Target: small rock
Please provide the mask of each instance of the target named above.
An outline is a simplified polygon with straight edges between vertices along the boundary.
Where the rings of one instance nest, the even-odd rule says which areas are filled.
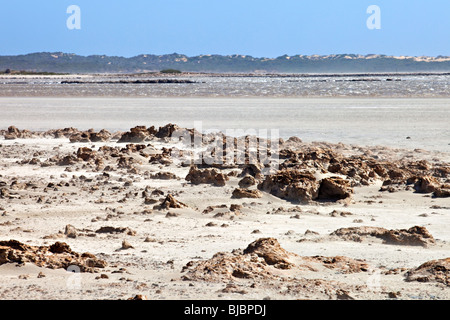
[[[238,188],[233,191],[232,197],[236,199],[247,198],[260,198],[262,197],[262,193],[258,190],[250,190]]]
[[[241,205],[235,204],[231,204],[230,207],[230,211],[235,212],[235,211],[239,211],[244,207]]]
[[[347,291],[341,289],[336,292],[337,296],[337,299],[340,300],[356,300],[352,297],[351,297]]]
[[[400,295],[401,297],[401,293],[399,292],[390,292],[389,291],[388,296],[391,299],[395,299],[399,298]]]
[[[180,214],[178,213],[172,212],[168,212],[165,217],[167,218],[171,218],[180,216]]]
[[[122,245],[122,249],[126,250],[129,249],[134,249],[134,248],[127,240],[123,240]]]
[[[238,287],[237,285],[233,284],[228,284],[225,288],[220,291],[220,292],[225,293],[236,293],[244,295],[248,293],[249,292],[245,290]]]
[[[66,225],[64,234],[69,238],[76,238],[77,236],[77,230],[74,226],[70,225]]]
[[[217,226],[217,224],[213,222],[210,222],[205,225],[207,227],[212,227]]]
[[[127,299],[130,300],[136,300],[134,301],[143,300],[148,300],[147,296],[143,295],[136,295],[135,297]]]
[[[242,179],[238,182],[240,188],[244,188],[245,189],[250,187],[254,185],[256,185],[256,180],[253,176],[249,175],[247,175]]]
[[[304,235],[319,235],[319,233],[308,229],[308,230],[305,231]]]

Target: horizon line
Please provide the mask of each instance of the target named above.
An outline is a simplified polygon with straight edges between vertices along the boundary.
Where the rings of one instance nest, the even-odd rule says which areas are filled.
[[[442,55],[442,54],[434,56],[428,55],[391,55],[383,53],[370,53],[366,54],[354,53],[341,53],[319,54],[298,54],[290,55],[286,53],[282,55],[274,57],[259,56],[255,56],[248,54],[241,54],[237,53],[231,54],[208,53],[195,55],[188,55],[181,53],[177,53],[177,52],[160,54],[154,53],[143,53],[131,56],[100,54],[82,54],[70,52],[58,51],[36,51],[34,52],[15,54],[0,54],[0,56],[5,57],[23,56],[35,54],[56,54],[73,55],[83,57],[103,56],[129,59],[147,55],[152,56],[161,56],[180,55],[189,58],[208,56],[237,57],[249,57],[257,59],[276,59],[282,57],[319,57],[342,56],[349,56],[364,57],[379,56],[391,58],[436,58],[446,58],[450,59],[450,55]]]

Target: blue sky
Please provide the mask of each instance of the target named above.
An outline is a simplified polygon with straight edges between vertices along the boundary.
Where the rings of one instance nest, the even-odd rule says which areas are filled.
[[[140,54],[163,54],[176,52],[191,56],[203,54],[242,54],[257,57],[276,57],[285,54],[318,54],[322,55],[339,53],[404,55],[421,56],[450,55],[450,0],[279,0],[275,1],[255,0],[91,0],[0,0],[0,55],[23,54],[42,51],[51,52],[59,51],[84,55],[101,54],[131,57]],[[381,30],[369,30],[365,24],[369,16],[366,12],[369,5],[378,5],[381,10]],[[81,10],[81,30],[69,30],[65,24],[70,15],[66,13],[68,5],[78,5]]]

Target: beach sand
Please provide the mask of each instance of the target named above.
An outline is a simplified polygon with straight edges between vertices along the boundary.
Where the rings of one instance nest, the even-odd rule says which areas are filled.
[[[168,156],[154,157],[176,144],[167,139],[152,137],[147,141],[135,144],[143,146],[140,150],[112,138],[97,142],[71,143],[68,137],[35,136],[0,141],[0,211],[0,241],[15,240],[32,247],[49,246],[57,242],[65,243],[76,253],[89,253],[105,262],[105,266],[91,268],[90,272],[68,272],[63,268],[31,262],[30,258],[6,258],[1,254],[13,249],[0,245],[0,299],[115,299],[128,299],[140,294],[152,300],[219,299],[259,300],[266,299],[450,299],[448,270],[439,278],[429,270],[424,277],[414,278],[413,270],[427,261],[450,258],[450,197],[433,197],[433,192],[418,193],[410,186],[400,183],[388,191],[379,191],[385,180],[376,175],[366,183],[354,183],[351,196],[339,201],[320,201],[316,199],[299,203],[281,198],[261,189],[259,198],[233,198],[233,191],[239,187],[243,166],[214,169],[228,178],[222,187],[210,183],[194,184],[185,179],[191,168]],[[345,158],[368,156],[381,163],[425,161],[432,167],[449,168],[450,154],[419,150],[394,150],[388,147],[360,148],[343,144],[305,143],[292,139],[280,145],[281,149],[304,151],[312,148],[329,149]],[[431,242],[421,233],[413,242],[407,237],[396,243],[362,233],[363,226],[405,231],[416,226],[423,227],[432,237]],[[261,250],[280,260],[273,262],[263,254],[248,253],[248,246],[261,238],[263,243]],[[331,234],[342,228],[359,228],[359,234],[347,237]],[[169,194],[180,203],[181,208],[163,208]],[[321,173],[330,176],[339,175],[353,182],[352,177],[326,171]],[[448,184],[448,173],[439,182]],[[58,254],[47,252],[44,256],[52,257]],[[248,190],[257,190],[257,185],[251,185]],[[88,148],[84,157],[81,148]],[[304,162],[306,168],[313,162]]]

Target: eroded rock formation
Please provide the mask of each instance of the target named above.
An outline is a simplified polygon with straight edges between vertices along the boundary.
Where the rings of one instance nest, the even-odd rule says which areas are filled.
[[[7,263],[17,263],[21,264],[26,263],[32,263],[38,266],[53,269],[57,269],[61,268],[66,269],[71,266],[75,266],[79,268],[81,272],[94,272],[96,268],[106,268],[106,262],[100,259],[96,258],[93,254],[87,253],[80,254],[72,251],[66,243],[57,242],[50,246],[39,246],[39,247],[27,245],[15,240],[11,240],[9,241],[0,241],[0,265]]]

